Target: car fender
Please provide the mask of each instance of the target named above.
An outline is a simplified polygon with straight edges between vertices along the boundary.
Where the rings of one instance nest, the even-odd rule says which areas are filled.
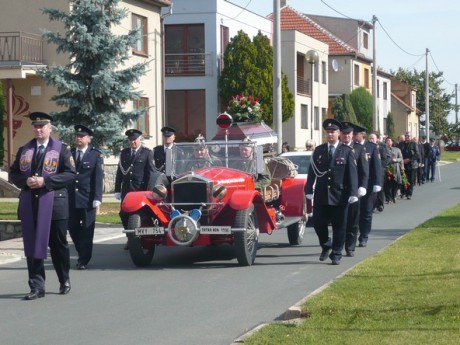
[[[230,199],[229,202],[229,206],[233,209],[238,211],[239,210],[243,210],[249,208],[252,203],[253,203],[255,198],[258,196],[260,197],[260,193],[258,191],[254,190],[237,190],[232,194]]]
[[[285,178],[283,181],[281,192],[281,198],[280,207],[282,211],[285,216],[302,216],[303,214],[305,198],[305,194],[304,190],[306,183],[306,179]]]
[[[134,213],[140,210],[145,207],[148,207],[163,224],[168,224],[168,219],[156,204],[155,201],[151,197],[152,193],[148,191],[138,191],[136,192],[129,192],[124,198],[121,206],[121,210],[126,213]]]

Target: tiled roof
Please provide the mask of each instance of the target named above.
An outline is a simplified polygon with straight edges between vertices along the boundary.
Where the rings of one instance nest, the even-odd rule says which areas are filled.
[[[299,12],[289,6],[285,6],[280,10],[281,26],[281,30],[296,30],[329,45],[329,55],[356,55],[364,58],[364,54],[361,54],[348,44],[337,37],[302,13]]]

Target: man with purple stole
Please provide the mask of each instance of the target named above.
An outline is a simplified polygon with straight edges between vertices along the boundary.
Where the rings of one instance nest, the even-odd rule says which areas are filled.
[[[45,296],[45,274],[44,261],[47,257],[47,247],[49,246],[53,264],[60,283],[59,294],[64,295],[68,294],[71,289],[69,277],[70,261],[69,247],[66,237],[69,212],[68,196],[66,186],[74,181],[76,175],[74,161],[69,150],[63,143],[52,136],[51,116],[41,112],[30,113],[33,128],[34,138],[19,149],[9,174],[10,179],[21,191],[19,202],[18,214],[22,228],[25,255],[27,259],[28,275],[28,281],[31,291],[23,298],[27,300],[34,300]]]

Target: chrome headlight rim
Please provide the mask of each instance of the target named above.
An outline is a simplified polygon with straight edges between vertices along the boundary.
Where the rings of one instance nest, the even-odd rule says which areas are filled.
[[[189,245],[195,241],[199,235],[197,222],[194,219],[187,215],[182,214],[182,215],[177,216],[170,220],[167,230],[168,236],[171,240],[174,243],[179,246],[187,246]],[[191,238],[186,241],[181,241],[176,238],[175,238],[173,226],[179,221],[184,219],[189,222],[191,223],[192,227],[189,229],[191,234],[192,234]]]

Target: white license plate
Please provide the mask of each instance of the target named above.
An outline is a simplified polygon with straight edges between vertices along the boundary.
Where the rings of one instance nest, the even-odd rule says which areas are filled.
[[[201,234],[231,234],[231,227],[229,226],[201,226],[200,231]]]
[[[164,227],[145,227],[141,228],[135,228],[135,234],[136,236],[149,235],[160,235],[164,234]]]

